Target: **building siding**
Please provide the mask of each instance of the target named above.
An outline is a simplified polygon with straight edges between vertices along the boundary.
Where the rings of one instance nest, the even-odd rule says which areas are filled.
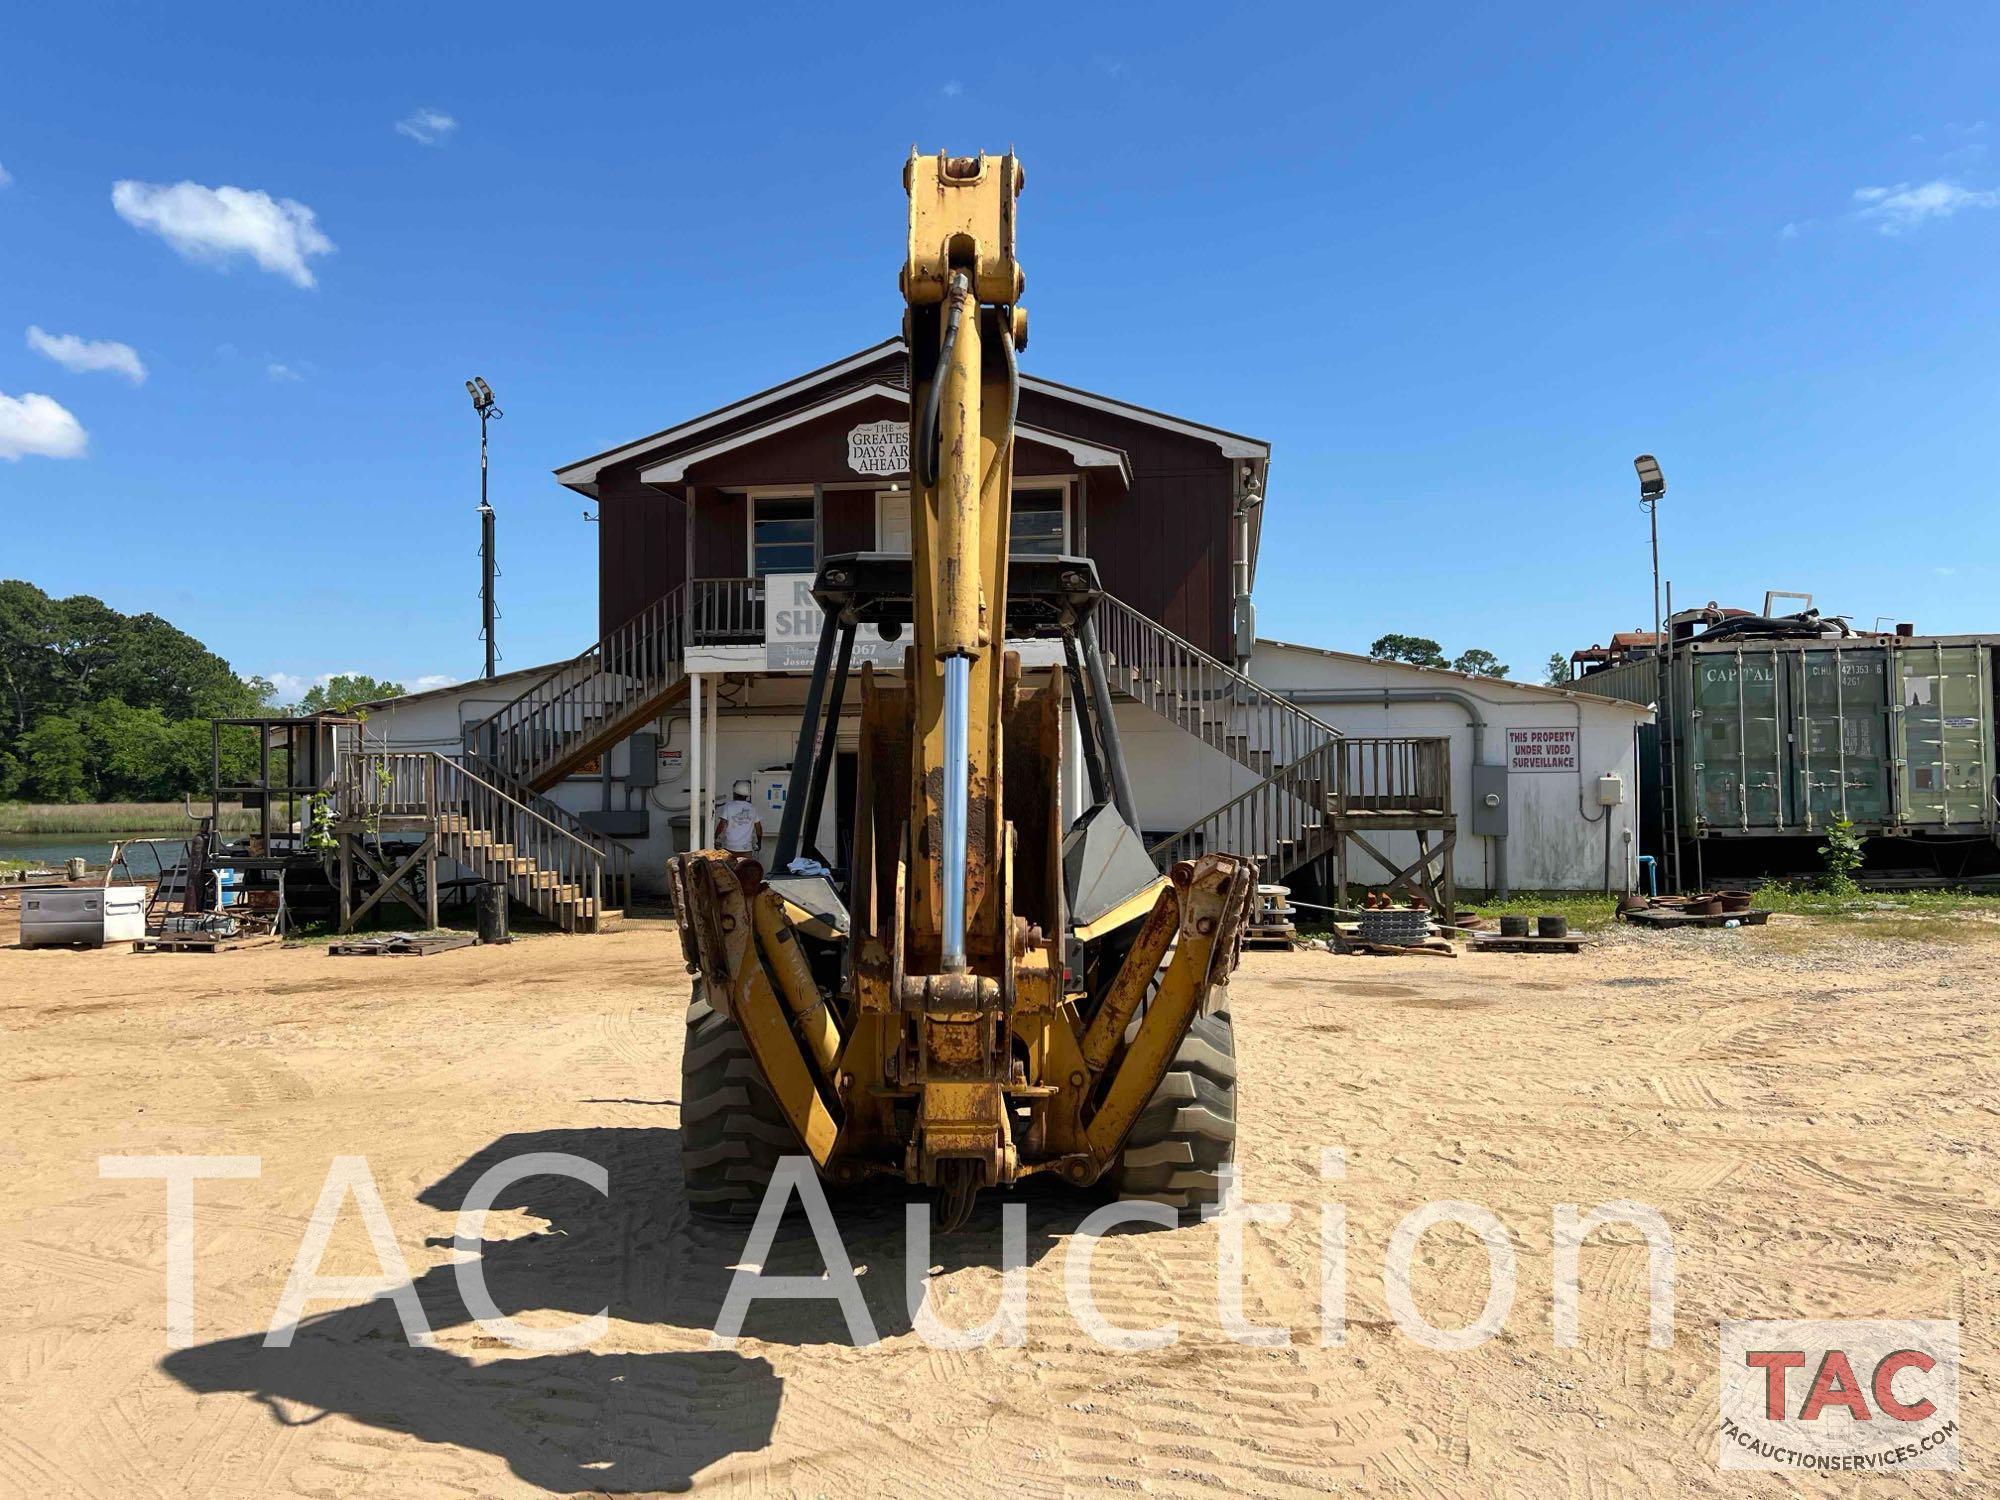
[[[1129,491],[1101,470],[1078,487],[1080,513],[1073,517],[1073,539],[1096,562],[1106,590],[1203,649],[1227,659],[1231,651],[1232,465],[1212,442],[1031,390],[1021,394],[1020,421],[1125,452],[1133,475]],[[687,474],[695,495],[691,559],[687,510],[680,498],[641,483],[639,473],[680,451],[706,445],[871,382],[904,384],[904,360],[896,353],[855,372],[606,469],[599,477],[601,628],[617,625],[689,577],[736,577],[748,574],[746,499],[732,488],[840,483],[857,478],[846,467],[845,433],[858,422],[905,418],[905,407],[887,399],[865,402],[696,465]],[[825,555],[875,546],[875,498],[867,490],[835,490],[822,496],[821,537]],[[1020,474],[1068,474],[1075,468],[1067,454],[1022,440],[1015,465]]]

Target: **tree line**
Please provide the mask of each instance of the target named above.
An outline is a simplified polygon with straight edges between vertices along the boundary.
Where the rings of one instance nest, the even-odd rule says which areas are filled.
[[[0,580],[0,799],[72,804],[99,801],[165,801],[208,790],[211,766],[211,718],[345,709],[356,703],[401,694],[400,685],[363,676],[337,677],[308,691],[297,705],[281,707],[268,679],[239,676],[224,659],[156,614],[125,615],[88,594],[56,599],[24,580]],[[224,734],[224,781],[251,780],[258,762],[255,736],[246,729]]]

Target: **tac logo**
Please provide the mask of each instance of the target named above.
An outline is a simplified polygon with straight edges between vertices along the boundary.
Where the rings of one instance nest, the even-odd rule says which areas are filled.
[[[1958,1469],[1958,1323],[1944,1320],[1731,1320],[1721,1324],[1720,1466],[1725,1469],[1855,1472]]]

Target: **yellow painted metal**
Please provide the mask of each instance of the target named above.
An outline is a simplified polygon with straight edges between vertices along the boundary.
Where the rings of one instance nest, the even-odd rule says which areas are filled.
[[[830,1084],[841,1044],[838,1029],[785,913],[785,903],[767,887],[753,897],[753,913],[760,947],[788,1010],[793,1015],[796,1032],[818,1067],[820,1079]]]
[[[708,977],[712,1000],[740,1025],[758,1068],[815,1162],[837,1183],[882,1173],[935,1184],[953,1216],[970,1205],[969,1190],[1048,1170],[1086,1184],[1110,1167],[1193,1022],[1233,968],[1254,889],[1253,866],[1223,853],[1182,866],[1080,929],[1067,928],[1059,789],[1065,681],[1029,687],[1005,642],[1016,351],[1026,334],[1013,234],[1021,171],[1012,157],[913,156],[907,169],[911,235],[903,275],[911,364],[911,452],[926,453],[926,413],[938,416],[936,459],[912,465],[912,633],[899,678],[862,667],[854,843],[845,933],[767,887],[744,891],[745,864],[717,850],[676,858],[670,870],[689,954]],[[944,660],[968,662],[966,972],[941,975]],[[1086,960],[1092,995],[1078,995],[1070,946],[1119,941],[1138,923],[1126,961],[1099,994],[1102,965]],[[845,945],[842,987],[823,994],[802,942]]]
[[[839,1127],[822,1097],[806,1057],[792,1031],[790,1019],[752,945],[752,914],[736,873],[725,860],[704,858],[689,879],[709,881],[708,891],[692,899],[712,901],[722,949],[720,957],[730,981],[729,1009],[772,1093],[816,1164],[823,1165],[830,1159]]]
[[[928,307],[945,299],[952,270],[964,268],[972,278],[974,295],[982,302],[997,305],[1017,302],[1025,282],[1015,254],[1016,201],[1025,184],[1025,173],[1015,157],[925,155],[912,152],[903,174],[910,201],[908,252],[901,280],[907,302]]]
[[[1005,605],[1013,455],[1012,380],[1002,341],[1014,323],[995,312],[1018,296],[1021,280],[1014,256],[1014,201],[1022,176],[1012,157],[955,157],[913,154],[904,174],[910,198],[910,250],[903,276],[912,346],[911,454],[927,447],[931,386],[939,385],[937,464],[932,484],[913,461],[912,540],[915,665],[910,680],[914,722],[910,771],[912,841],[906,963],[917,974],[940,968],[943,888],[940,869],[944,776],[943,657],[969,659],[969,706],[966,752],[969,791],[966,947],[972,971],[997,978],[1007,915],[992,873],[1006,826],[1000,775]]]
[[[1234,960],[1233,946],[1239,941],[1254,883],[1254,866],[1235,856],[1210,854],[1199,859],[1180,886],[1181,918],[1177,949],[1085,1132],[1090,1151],[1100,1164],[1110,1162],[1167,1069],[1190,1025],[1220,977],[1215,969]]]
[[[1169,884],[1160,894],[1082,1040],[1081,1051],[1091,1074],[1100,1073],[1110,1060],[1179,929],[1182,904],[1178,888]]]

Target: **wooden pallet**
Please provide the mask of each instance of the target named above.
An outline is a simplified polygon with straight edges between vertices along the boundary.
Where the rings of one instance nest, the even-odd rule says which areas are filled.
[[[1375,942],[1344,934],[1338,937],[1338,951],[1345,954],[1362,954],[1376,956],[1404,956],[1457,957],[1457,951],[1447,940],[1433,937],[1418,945],[1404,945]]]
[[[1504,936],[1480,933],[1472,935],[1472,949],[1477,952],[1526,953],[1580,953],[1585,944],[1581,937]]]
[[[330,956],[424,956],[474,945],[478,940],[470,934],[448,934],[417,937],[392,937],[350,940],[330,944],[327,950]]]
[[[215,954],[274,945],[282,940],[271,934],[226,937],[214,934],[194,933],[176,933],[151,936],[132,941],[133,953],[166,952]]]
[[[1629,923],[1653,929],[1667,929],[1683,927],[1723,928],[1733,921],[1740,926],[1766,925],[1772,913],[1768,910],[1759,909],[1698,915],[1669,908],[1646,908],[1623,913],[1623,918]]]

